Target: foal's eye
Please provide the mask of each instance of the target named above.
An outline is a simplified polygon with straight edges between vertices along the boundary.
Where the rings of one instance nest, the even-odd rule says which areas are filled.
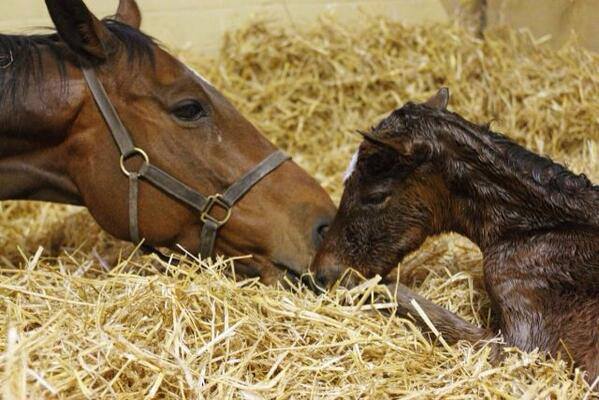
[[[182,121],[187,122],[193,122],[207,116],[206,112],[202,105],[198,102],[194,100],[187,100],[178,104],[173,108],[172,113],[175,117]]]
[[[390,193],[388,192],[375,192],[366,196],[364,200],[364,203],[368,205],[381,205],[387,201],[390,197]]]

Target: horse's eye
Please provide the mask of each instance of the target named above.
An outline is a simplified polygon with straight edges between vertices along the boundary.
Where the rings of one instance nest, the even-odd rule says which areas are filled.
[[[382,191],[380,192],[374,192],[367,195],[364,199],[364,203],[368,205],[381,205],[387,201],[391,196],[390,192]]]
[[[207,114],[202,105],[198,102],[194,100],[188,100],[178,104],[173,108],[172,113],[175,117],[182,121],[187,122],[193,122],[198,120],[208,115]]]

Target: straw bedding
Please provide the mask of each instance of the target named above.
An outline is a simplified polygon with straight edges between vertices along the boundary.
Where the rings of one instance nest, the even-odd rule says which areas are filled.
[[[388,316],[393,305],[385,291],[372,280],[351,291],[341,290],[320,298],[303,289],[289,291],[266,287],[255,281],[235,281],[229,277],[234,260],[222,260],[210,265],[190,257],[170,276],[154,273],[160,261],[152,257],[130,256],[131,246],[116,241],[100,231],[84,210],[54,205],[4,202],[0,216],[0,389],[2,398],[123,398],[230,398],[253,399],[296,398],[423,398],[580,399],[597,397],[578,371],[573,371],[564,363],[541,355],[513,352],[502,365],[494,367],[486,362],[487,349],[477,352],[465,343],[448,349],[431,344],[410,321]],[[507,133],[533,150],[548,154],[599,182],[599,57],[571,45],[556,53],[522,33],[499,31],[479,40],[460,27],[441,25],[408,27],[382,20],[371,20],[358,29],[323,20],[315,29],[299,32],[259,22],[227,35],[220,57],[211,61],[183,51],[182,57],[196,66],[277,144],[289,151],[302,166],[317,177],[337,200],[341,191],[341,175],[359,139],[351,132],[364,129],[407,100],[423,100],[443,85],[452,88],[451,108],[478,122],[494,121],[493,128]],[[489,317],[488,297],[476,284],[481,274],[481,255],[471,243],[453,235],[432,240],[402,264],[403,277],[419,292],[476,324],[487,325]]]

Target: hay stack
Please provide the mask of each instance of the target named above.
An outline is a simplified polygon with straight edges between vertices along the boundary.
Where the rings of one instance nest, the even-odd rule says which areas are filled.
[[[528,34],[505,30],[489,33],[486,40],[480,40],[457,26],[434,25],[407,27],[382,20],[369,21],[362,29],[350,29],[324,19],[318,28],[308,32],[293,33],[264,24],[256,24],[246,29],[228,34],[220,57],[209,73],[211,80],[222,90],[279,145],[291,151],[305,168],[314,173],[337,196],[341,190],[340,177],[360,138],[351,132],[368,128],[394,109],[409,101],[421,101],[431,96],[442,86],[448,86],[452,93],[450,107],[468,119],[482,123],[493,121],[493,129],[508,134],[531,149],[563,160],[571,156],[580,156],[587,142],[599,142],[599,75],[597,71],[598,56],[569,45],[557,53],[534,42]],[[585,149],[598,157],[596,148]]]
[[[298,398],[532,398],[579,399],[594,397],[578,371],[573,374],[563,362],[514,351],[501,367],[491,367],[486,361],[487,350],[477,352],[465,343],[448,350],[430,344],[409,321],[388,317],[382,309],[392,308],[385,292],[372,281],[356,289],[318,297],[304,290],[290,292],[262,286],[254,281],[237,283],[223,275],[233,267],[230,259],[207,265],[189,257],[173,277],[152,274],[159,262],[152,257],[127,257],[131,249],[103,234],[86,213],[67,206],[2,203],[0,217],[0,352],[0,396],[6,399],[28,398],[236,398],[249,399]],[[506,132],[534,150],[550,154],[599,182],[599,57],[572,46],[556,53],[536,43],[527,35],[503,30],[481,41],[459,27],[439,25],[409,28],[383,20],[373,20],[356,30],[326,20],[312,30],[298,33],[259,23],[229,34],[220,57],[214,62],[183,53],[277,144],[288,150],[338,198],[341,190],[341,174],[359,139],[350,132],[367,127],[407,100],[422,100],[444,84],[452,89],[451,108],[479,122],[494,120],[494,129]],[[430,242],[401,266],[419,272],[416,290],[477,324],[488,324],[488,298],[472,284],[481,273],[481,256],[472,243],[449,235]]]

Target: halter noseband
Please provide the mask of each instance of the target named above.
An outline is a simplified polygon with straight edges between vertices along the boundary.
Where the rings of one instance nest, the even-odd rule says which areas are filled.
[[[200,254],[204,257],[211,257],[218,230],[229,221],[233,207],[252,187],[291,158],[282,151],[276,151],[265,159],[253,169],[238,180],[223,193],[206,197],[170,175],[166,172],[150,163],[150,158],[144,150],[135,146],[129,133],[123,124],[116,110],[110,101],[104,87],[98,78],[93,68],[83,66],[82,71],[97,106],[107,125],[120,152],[120,166],[122,171],[129,179],[129,231],[130,239],[137,244],[141,241],[139,230],[138,209],[139,179],[143,179],[182,202],[200,212],[200,219],[203,223],[201,234]],[[131,171],[126,168],[125,161],[136,156],[143,158],[143,165],[136,171]],[[223,209],[225,213],[223,218],[214,217],[212,213],[216,207]]]

